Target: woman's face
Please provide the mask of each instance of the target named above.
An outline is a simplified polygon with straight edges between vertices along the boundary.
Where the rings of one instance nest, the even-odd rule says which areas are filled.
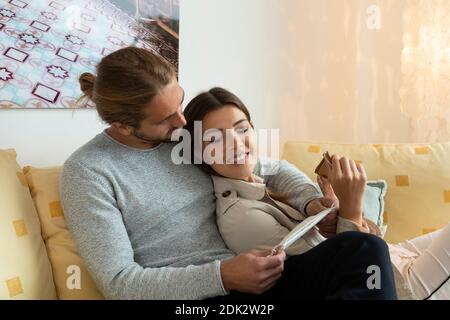
[[[219,109],[208,113],[204,118],[202,123],[203,135],[202,153],[204,162],[210,165],[214,171],[223,176],[228,178],[246,180],[252,175],[257,159],[256,144],[254,140],[254,129],[243,112],[233,105],[227,105]]]

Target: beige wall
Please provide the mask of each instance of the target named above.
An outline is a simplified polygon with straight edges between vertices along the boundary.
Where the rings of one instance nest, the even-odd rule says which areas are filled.
[[[358,143],[385,142],[402,142],[410,140],[410,130],[408,118],[400,112],[399,90],[401,80],[400,63],[402,43],[402,26],[401,15],[404,1],[363,1],[345,0],[337,1],[319,0],[317,1],[290,1],[291,6],[284,8],[287,19],[286,51],[282,61],[282,75],[287,86],[280,97],[283,113],[280,125],[284,140],[295,139]],[[372,17],[367,12],[367,8],[374,3],[379,5],[382,13],[381,30],[370,30],[367,26],[367,20]]]
[[[237,93],[247,104],[258,128],[280,128],[281,147],[286,140],[305,140],[350,143],[388,143],[450,141],[450,98],[442,100],[431,116],[424,117],[430,108],[426,106],[430,102],[413,94],[422,90],[420,84],[410,85],[417,80],[417,72],[404,73],[403,53],[406,34],[419,34],[425,19],[412,23],[406,16],[412,11],[422,17],[424,13],[442,9],[450,15],[450,0],[203,0],[191,0],[182,9],[181,81],[189,93],[188,98],[203,90],[219,84]],[[370,10],[374,4],[379,8],[379,28],[374,28],[374,12]],[[437,80],[441,85],[440,92],[450,92],[450,86],[441,79]],[[439,46],[450,47],[450,43],[443,41]]]
[[[279,15],[285,16],[285,49],[280,65],[280,76],[285,87],[280,96],[281,115],[280,122],[283,141],[295,139],[336,142],[367,143],[427,142],[450,140],[450,87],[443,77],[437,81],[441,87],[428,88],[429,93],[438,90],[447,96],[434,108],[435,112],[425,120],[423,114],[429,114],[429,108],[424,105],[430,102],[426,99],[410,99],[412,92],[421,91],[421,86],[409,87],[410,76],[416,83],[417,71],[402,75],[402,55],[405,32],[419,35],[423,20],[405,19],[405,13],[413,11],[422,13],[427,9],[431,12],[441,10],[450,15],[450,1],[366,0],[343,0],[337,1],[323,0],[307,1],[284,1],[284,5],[279,7]],[[373,14],[367,9],[374,4],[380,8],[381,18],[381,29],[371,29]],[[442,41],[437,45],[450,48],[449,41]],[[405,96],[399,95],[403,85],[408,89]]]

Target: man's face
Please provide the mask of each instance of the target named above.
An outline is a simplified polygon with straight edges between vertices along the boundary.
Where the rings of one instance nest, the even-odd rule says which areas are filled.
[[[175,79],[163,88],[160,92],[144,110],[144,112],[148,115],[141,123],[139,128],[134,130],[133,135],[142,142],[154,143],[170,141],[172,133],[175,129],[181,128],[187,123],[182,113],[182,104],[184,100],[184,91],[178,83],[176,79]]]

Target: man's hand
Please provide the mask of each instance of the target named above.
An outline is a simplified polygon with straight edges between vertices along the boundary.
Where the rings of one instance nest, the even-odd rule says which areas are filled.
[[[317,226],[320,232],[324,237],[329,238],[336,234],[337,222],[337,208],[336,211],[332,212],[325,217]],[[335,203],[333,199],[325,197],[322,197],[309,202],[306,208],[306,214],[309,216],[315,215],[335,205]]]
[[[267,251],[252,250],[246,253],[241,254],[231,259],[222,262],[220,267],[221,271],[222,280],[225,290],[230,291],[234,290],[245,293],[257,294],[261,294],[273,287],[281,276],[284,269],[284,262],[286,258],[285,252],[283,251],[274,256],[270,256],[271,252]]]

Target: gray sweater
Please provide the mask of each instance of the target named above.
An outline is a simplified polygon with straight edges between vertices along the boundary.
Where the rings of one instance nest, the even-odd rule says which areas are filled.
[[[135,149],[119,143],[103,132],[72,154],[64,165],[60,186],[61,198],[66,220],[80,254],[97,286],[108,299],[201,299],[228,294],[223,287],[220,272],[220,261],[234,256],[225,245],[216,226],[215,215],[215,200],[211,178],[194,165],[176,165],[171,160],[171,150],[175,144],[165,143],[148,150]],[[289,193],[291,205],[303,212],[308,202],[322,195],[306,176],[285,161],[266,160],[258,162],[255,173],[264,178],[269,188],[275,191]]]

